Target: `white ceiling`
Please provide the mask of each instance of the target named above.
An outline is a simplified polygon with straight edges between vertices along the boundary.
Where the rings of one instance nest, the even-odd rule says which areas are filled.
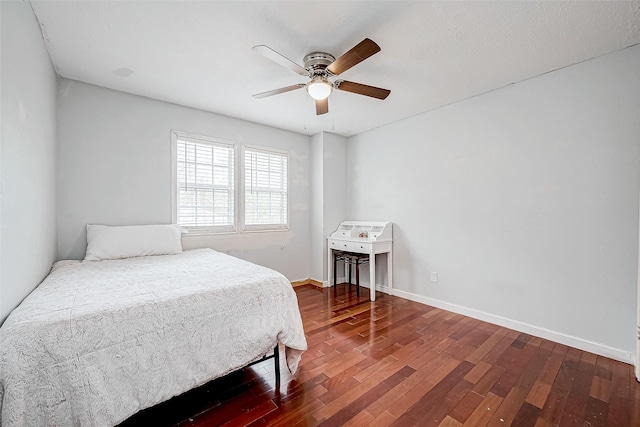
[[[349,136],[516,82],[636,44],[640,42],[640,1],[481,1],[409,2],[391,1],[295,2],[255,1],[30,1],[40,23],[55,68],[59,76],[310,135],[324,130]],[[322,50],[338,57],[367,36],[379,44],[382,51],[340,75],[343,79],[390,89],[392,94],[384,101],[336,90],[329,98],[329,114],[316,117],[314,102],[303,89],[257,100],[250,95],[306,81],[306,79],[252,51],[254,45],[265,44],[299,64],[307,53]]]

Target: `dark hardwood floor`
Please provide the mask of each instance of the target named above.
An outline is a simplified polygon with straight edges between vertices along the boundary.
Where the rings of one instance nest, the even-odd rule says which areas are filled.
[[[130,418],[122,425],[271,426],[516,426],[640,426],[640,385],[635,380],[632,366],[556,343],[439,309],[380,293],[373,304],[368,299],[368,289],[356,297],[355,286],[339,285],[337,292],[308,285],[296,288],[309,346],[295,375],[291,376],[283,365],[280,389],[275,388],[273,359],[263,362],[207,384]]]

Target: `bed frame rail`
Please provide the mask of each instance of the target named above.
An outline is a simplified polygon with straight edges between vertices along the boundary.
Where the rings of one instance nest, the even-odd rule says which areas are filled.
[[[280,358],[279,347],[277,343],[273,350],[273,354],[268,354],[257,360],[246,365],[245,368],[246,368],[269,359],[274,358],[276,384],[276,388],[279,388],[280,384]]]

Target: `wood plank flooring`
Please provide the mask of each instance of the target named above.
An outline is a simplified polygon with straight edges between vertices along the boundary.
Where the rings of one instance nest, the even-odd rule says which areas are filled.
[[[355,286],[339,285],[337,291],[307,285],[296,288],[309,346],[295,375],[291,376],[283,365],[280,389],[275,388],[273,360],[269,360],[209,383],[132,417],[121,425],[240,426],[430,426],[436,427],[483,426],[640,426],[640,385],[635,380],[632,366],[556,343],[439,309],[380,293],[373,304],[368,299],[368,289],[356,298]]]

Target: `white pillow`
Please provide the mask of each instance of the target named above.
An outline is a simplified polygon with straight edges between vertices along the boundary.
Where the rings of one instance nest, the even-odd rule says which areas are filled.
[[[87,250],[84,260],[98,260],[117,259],[153,255],[177,254],[182,252],[180,227],[176,225],[151,225],[129,226],[108,226],[87,224],[86,228],[87,234]]]

